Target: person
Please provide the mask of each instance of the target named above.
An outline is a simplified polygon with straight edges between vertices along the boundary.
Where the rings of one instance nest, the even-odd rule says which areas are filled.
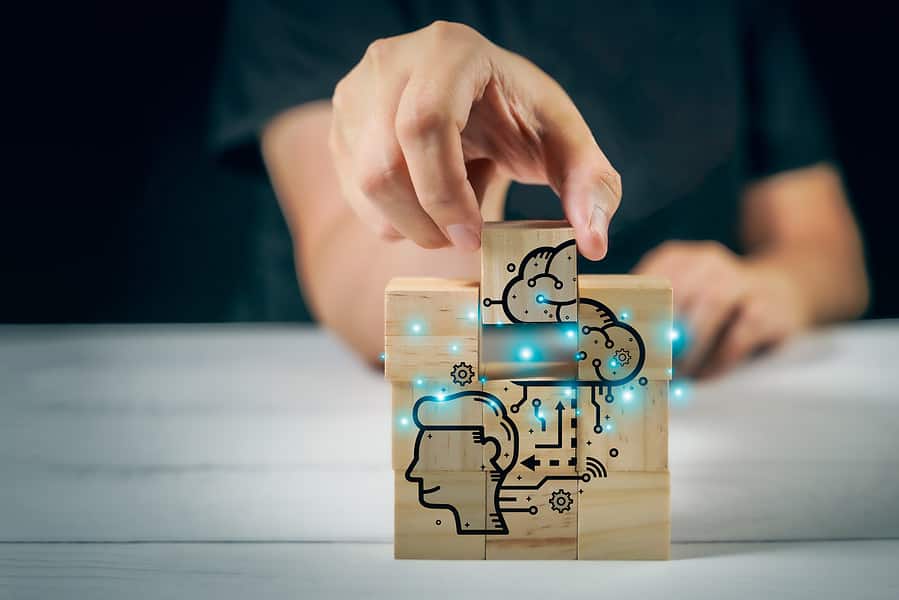
[[[666,276],[673,282],[676,317],[691,341],[677,362],[678,375],[715,375],[808,327],[861,315],[868,302],[868,287],[861,239],[835,163],[826,124],[788,7],[781,3],[694,2],[675,5],[659,0],[622,3],[458,0],[316,5],[273,1],[233,4],[215,101],[214,142],[226,160],[251,164],[261,153],[293,240],[298,277],[314,315],[372,362],[382,350],[383,286],[394,275],[477,278],[480,226],[487,220],[566,217],[574,228],[582,272],[628,272]]]

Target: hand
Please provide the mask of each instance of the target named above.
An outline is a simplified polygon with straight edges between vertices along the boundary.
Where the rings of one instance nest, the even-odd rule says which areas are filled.
[[[636,273],[664,276],[670,279],[674,290],[675,318],[685,330],[687,341],[684,354],[676,366],[678,374],[701,377],[717,374],[728,369],[747,356],[779,342],[809,325],[811,320],[797,285],[786,271],[762,259],[752,261],[738,256],[725,247],[715,242],[667,242],[647,254],[635,268]]]
[[[409,238],[426,249],[452,244],[467,251],[479,248],[482,219],[479,205],[489,184],[500,179],[549,184],[560,197],[565,215],[573,227],[580,252],[595,261],[606,254],[608,224],[621,198],[621,180],[598,146],[583,118],[562,88],[544,72],[520,56],[501,49],[467,26],[439,21],[409,34],[373,41],[361,61],[338,84],[334,92],[330,146],[343,192],[359,216],[387,239]]]

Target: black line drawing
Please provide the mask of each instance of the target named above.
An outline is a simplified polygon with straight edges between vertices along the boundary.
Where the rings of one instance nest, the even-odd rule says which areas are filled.
[[[500,298],[484,298],[482,304],[486,307],[501,305],[505,315],[511,323],[543,322],[577,323],[577,278],[568,276],[571,271],[571,261],[577,258],[575,239],[570,239],[554,247],[544,246],[533,249],[524,257],[516,267],[515,263],[509,263],[506,270],[515,274],[507,283]]]
[[[555,511],[561,514],[567,511],[570,511],[573,504],[573,500],[571,496],[571,493],[563,489],[559,489],[551,493],[550,503],[550,507]]]
[[[586,472],[594,478],[603,478],[607,477],[607,470],[601,461],[593,457],[585,457]]]
[[[454,365],[450,373],[450,376],[454,384],[459,385],[463,387],[473,381],[475,375],[473,366],[463,361]]]

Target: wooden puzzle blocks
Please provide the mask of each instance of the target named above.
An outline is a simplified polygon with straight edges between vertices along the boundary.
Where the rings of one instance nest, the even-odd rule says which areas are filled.
[[[667,439],[672,299],[668,281],[647,277],[578,275],[573,235],[567,224],[551,222],[486,223],[483,233],[482,283],[434,279],[395,279],[387,287],[385,302],[385,373],[392,383],[393,468],[395,475],[395,554],[396,558],[476,559],[667,559],[670,539]]]

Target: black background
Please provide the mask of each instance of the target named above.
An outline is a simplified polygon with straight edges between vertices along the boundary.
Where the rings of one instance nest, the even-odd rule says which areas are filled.
[[[231,172],[213,162],[206,145],[208,103],[225,12],[222,2],[191,2],[137,7],[128,3],[81,7],[12,16],[6,24],[18,31],[8,40],[5,97],[9,103],[3,195],[0,322],[116,322],[265,320],[270,313],[251,301],[255,284],[253,222],[272,211],[273,196],[253,174]],[[870,317],[899,317],[899,273],[892,245],[899,229],[895,224],[896,124],[899,30],[896,12],[860,2],[831,10],[817,1],[798,4],[804,44],[825,98],[852,201],[863,228],[874,289]],[[305,314],[298,296],[291,318],[302,319]]]

